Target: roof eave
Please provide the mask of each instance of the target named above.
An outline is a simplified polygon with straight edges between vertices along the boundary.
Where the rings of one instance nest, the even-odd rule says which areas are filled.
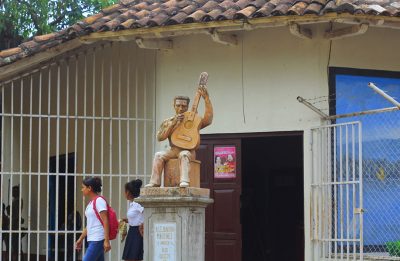
[[[187,35],[206,33],[216,29],[220,32],[229,31],[237,31],[258,29],[258,28],[287,26],[293,23],[300,24],[312,24],[329,22],[333,22],[353,24],[367,24],[371,26],[400,29],[400,17],[394,17],[367,15],[362,15],[329,13],[322,16],[314,15],[292,16],[276,16],[270,17],[254,18],[247,20],[228,20],[200,23],[194,23],[165,26],[141,28],[117,31],[99,32],[94,33],[71,40],[39,53],[24,58],[8,65],[0,67],[0,82],[1,82],[38,65],[52,59],[57,56],[64,54],[80,47],[85,44],[90,44],[101,41],[126,41],[133,40],[137,38],[166,38]]]
[[[314,15],[310,14],[301,16],[279,16],[255,18],[247,20],[228,20],[200,23],[194,23],[165,26],[141,28],[117,31],[98,32],[83,36],[79,39],[83,42],[90,43],[100,40],[128,40],[138,38],[161,38],[172,37],[191,34],[207,33],[212,29],[218,29],[219,32],[228,31],[236,31],[257,29],[258,28],[287,26],[292,23],[303,24],[311,24],[329,22],[333,22],[355,24],[368,24],[371,26],[376,26],[400,29],[400,18],[396,17],[367,15],[362,15],[329,13],[322,16]]]

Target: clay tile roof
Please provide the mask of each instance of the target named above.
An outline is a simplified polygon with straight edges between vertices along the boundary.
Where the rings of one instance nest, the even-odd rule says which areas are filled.
[[[249,5],[256,7],[258,9],[262,7],[266,2],[265,0],[257,0],[250,2]]]
[[[184,21],[184,23],[190,23],[202,21],[200,20],[207,14],[202,10],[200,9],[196,11],[187,17]]]
[[[97,14],[88,17],[61,31],[45,35],[37,36],[16,48],[0,51],[0,66],[7,65],[25,57],[30,56],[72,39],[95,32],[116,31],[138,28],[142,28],[190,23],[196,23],[238,19],[247,20],[260,17],[283,16],[293,15],[300,16],[309,14],[321,16],[327,13],[346,13],[355,15],[360,14],[399,17],[400,23],[400,0],[122,0],[117,4],[107,7]]]
[[[307,3],[303,2],[297,2],[296,4],[291,7],[288,11],[288,14],[293,15],[302,15],[306,9],[308,5]]]
[[[10,56],[16,55],[24,51],[23,50],[21,47],[15,47],[17,48],[12,48],[5,50],[1,52],[0,53],[0,58],[6,59],[8,57],[12,57]]]
[[[268,2],[257,11],[253,15],[253,17],[257,18],[258,17],[267,17],[271,14],[272,10],[276,7],[273,4]]]
[[[323,7],[321,4],[317,3],[312,3],[305,9],[304,14],[314,14],[318,15],[319,13]]]
[[[249,6],[238,12],[234,15],[234,19],[246,19],[251,17],[251,16],[257,9],[256,7],[249,5],[251,6]]]
[[[211,11],[206,15],[204,16],[202,21],[204,22],[208,22],[211,21],[216,20],[217,17],[222,14],[222,12],[221,8],[217,8]]]

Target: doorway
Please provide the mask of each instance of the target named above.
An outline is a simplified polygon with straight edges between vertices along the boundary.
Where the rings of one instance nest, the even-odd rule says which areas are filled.
[[[66,261],[72,260],[74,248],[74,240],[73,233],[67,231],[74,231],[74,215],[75,193],[75,181],[76,177],[74,177],[75,156],[74,152],[69,154],[50,157],[49,162],[49,173],[57,173],[57,158],[58,160],[58,175],[49,175],[49,231],[64,231],[64,233],[54,234],[49,234],[49,248],[48,252],[49,260],[56,260],[56,252],[58,255],[57,260],[64,260],[64,256],[68,256]],[[81,230],[82,219],[80,213],[76,212],[76,230]],[[66,245],[67,249],[65,249],[65,239],[67,236],[67,241]],[[64,254],[66,250],[67,255]],[[58,243],[56,248],[56,242]]]
[[[241,207],[242,241],[242,260],[283,261],[304,261],[304,216],[303,167],[303,138],[302,133],[291,133],[287,135],[242,138],[242,184]]]
[[[202,135],[202,141],[197,153],[197,159],[201,161],[201,188],[210,188],[210,195],[215,202],[206,208],[206,249],[205,253],[207,261],[245,261],[249,260],[266,261],[304,261],[304,227],[303,156],[303,132],[278,132],[271,133],[219,134]],[[233,154],[234,170],[223,177],[216,169],[218,164],[223,164],[229,158],[222,155],[219,160],[221,149],[227,154]]]

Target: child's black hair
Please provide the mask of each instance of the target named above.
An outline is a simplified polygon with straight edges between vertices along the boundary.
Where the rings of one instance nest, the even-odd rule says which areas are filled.
[[[82,183],[86,186],[89,187],[91,187],[93,192],[98,193],[100,193],[102,190],[102,182],[100,178],[98,177],[88,177],[84,179]]]
[[[135,179],[137,180],[133,180],[125,184],[125,191],[129,192],[134,198],[135,198],[139,197],[140,193],[140,188],[142,185],[142,181],[139,179]]]

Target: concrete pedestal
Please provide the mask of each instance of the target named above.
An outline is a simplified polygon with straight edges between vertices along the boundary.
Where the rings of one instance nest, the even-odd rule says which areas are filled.
[[[144,237],[144,260],[149,261],[205,261],[205,207],[214,201],[209,198],[209,189],[194,188],[160,187],[153,187],[151,188],[143,188],[141,191],[141,196],[135,200],[145,208]]]

